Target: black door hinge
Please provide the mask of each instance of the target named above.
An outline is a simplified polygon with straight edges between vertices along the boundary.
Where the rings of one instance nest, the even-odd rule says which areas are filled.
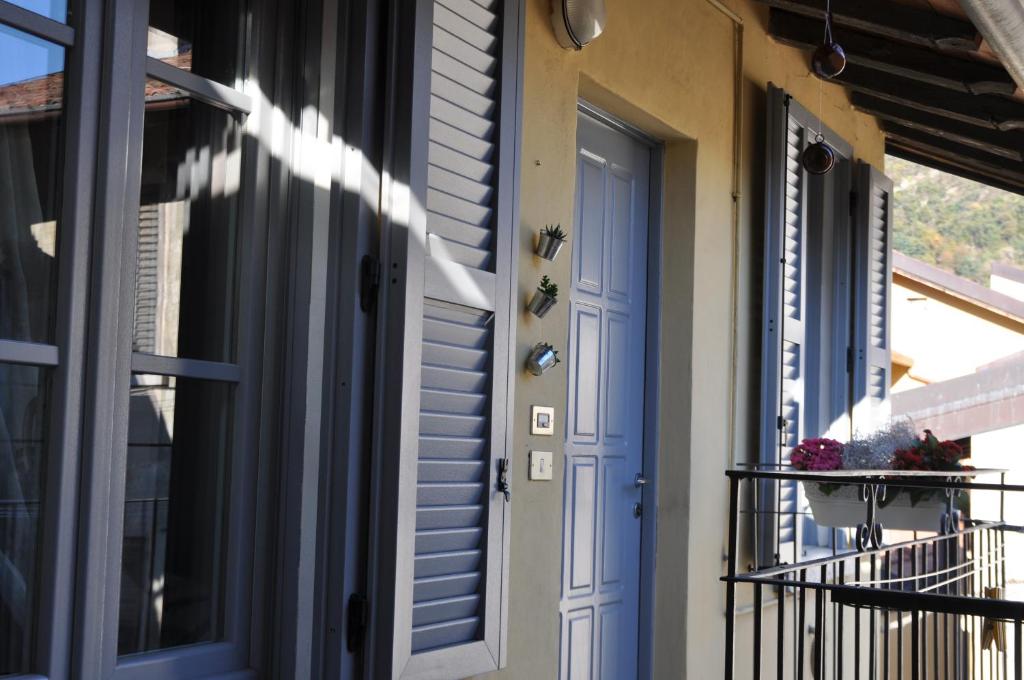
[[[498,491],[502,493],[506,502],[510,502],[511,498],[511,489],[509,477],[511,462],[508,458],[501,458],[499,461],[499,476],[497,486]]]
[[[853,218],[856,214],[856,210],[858,198],[857,192],[851,190],[849,197],[849,215]]]
[[[786,419],[780,414],[777,418],[777,428],[780,432],[784,430],[786,425]]]
[[[357,653],[363,648],[368,623],[369,605],[368,599],[363,594],[353,593],[349,598],[347,610],[347,648],[350,653]]]
[[[379,260],[375,257],[371,255],[364,255],[361,261],[360,282],[360,307],[363,312],[368,312],[375,307],[380,281],[381,268]]]
[[[853,374],[854,362],[853,349],[848,346],[846,354],[846,369],[848,374]]]

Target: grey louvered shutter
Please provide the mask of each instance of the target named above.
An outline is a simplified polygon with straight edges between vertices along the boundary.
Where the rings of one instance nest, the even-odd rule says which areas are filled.
[[[509,504],[497,486],[502,461],[510,456],[511,389],[513,338],[512,314],[514,224],[516,192],[520,2],[511,0],[436,0],[416,3],[409,138],[409,227],[394,231],[394,252],[405,253],[407,275],[400,311],[401,397],[399,421],[383,424],[395,428],[383,453],[399,467],[393,477],[395,501],[393,559],[394,580],[378,625],[388,627],[386,653],[376,655],[375,678],[461,678],[498,669],[504,665]],[[391,351],[385,361],[399,362]]]
[[[799,163],[802,150],[814,137],[818,122],[782,90],[769,85],[766,176],[762,346],[762,378],[760,444],[760,462],[768,467],[788,464],[790,450],[804,437],[806,362],[805,342],[807,258],[807,174]],[[793,560],[799,555],[800,525],[798,518],[801,503],[796,482],[785,481],[778,484],[764,483],[760,486],[758,515],[760,548],[758,558],[762,564]]]
[[[893,208],[893,185],[891,180],[869,164],[860,163],[857,170],[857,216],[854,234],[855,245],[854,308],[853,424],[855,432],[868,432],[887,421],[891,412],[889,397],[891,378],[890,312],[892,252],[891,235]]]
[[[158,204],[141,205],[139,210],[135,300],[132,350],[136,352],[157,353],[156,344],[160,278],[159,274],[160,254],[160,210]]]

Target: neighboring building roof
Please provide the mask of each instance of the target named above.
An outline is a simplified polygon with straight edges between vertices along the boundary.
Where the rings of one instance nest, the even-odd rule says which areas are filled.
[[[1003,368],[1011,367],[1018,363],[1024,364],[1024,350],[995,360],[989,363],[981,365],[977,369],[977,371],[982,371],[990,369]]]
[[[910,356],[894,350],[891,354],[891,359],[892,363],[909,368],[913,367],[915,360]]]
[[[1024,353],[1006,358],[972,374],[893,394],[891,398],[893,415],[910,417],[919,429],[931,429],[942,438],[956,439],[1005,428],[1024,423]]]
[[[902,277],[921,287],[927,288],[941,295],[947,296],[1000,317],[1015,324],[1024,325],[1024,302],[1013,297],[950,273],[894,250],[893,255],[893,277]],[[1024,276],[1024,271],[1019,275]]]
[[[1020,283],[1024,283],[1024,270],[1010,264],[998,262],[994,262],[991,266],[991,273],[992,275]]]

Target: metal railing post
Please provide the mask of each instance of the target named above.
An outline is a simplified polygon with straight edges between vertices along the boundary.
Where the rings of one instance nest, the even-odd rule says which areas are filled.
[[[858,547],[860,551],[840,553],[834,538],[828,556],[797,554],[793,564],[754,562],[750,573],[740,572],[740,538],[745,530],[741,526],[743,482],[755,483],[754,494],[761,497],[762,484],[799,483],[835,484],[836,475],[780,470],[732,470],[728,474],[730,491],[726,587],[727,602],[725,678],[747,677],[798,680],[803,677],[839,680],[844,676],[867,680],[895,678],[968,680],[1022,677],[1024,645],[1019,639],[1024,628],[1024,604],[1008,600],[993,589],[1006,588],[1006,532],[1024,533],[1024,527],[1009,526],[1003,521],[958,516],[956,523],[946,522],[938,536],[929,531],[887,546],[870,542]],[[914,489],[943,488],[1000,492],[999,516],[1003,518],[1005,492],[1024,493],[1024,485],[991,484],[975,478],[946,478],[939,480],[907,474],[892,486],[907,494]],[[764,651],[766,588],[777,594],[776,673],[771,673],[770,651]],[[753,588],[752,632],[745,626],[740,636],[737,590],[744,582]],[[1013,639],[1001,650],[982,645],[986,627],[991,631],[991,621],[1006,621],[1006,634],[1013,624]],[[870,484],[889,477],[852,474],[842,478],[845,484]],[[758,502],[753,512],[760,513],[747,527],[773,521]],[[736,656],[736,643],[749,650],[750,654]],[[774,547],[751,537],[764,552]],[[792,619],[787,620],[786,608],[792,604]],[[745,538],[744,548],[749,550],[752,540]],[[738,660],[744,670],[736,674]]]
[[[739,478],[735,476],[729,476],[730,495],[729,508],[729,528],[727,573],[730,579],[727,583],[726,604],[726,639],[725,676],[726,680],[732,680],[734,676],[734,652],[735,624],[736,614],[735,610],[736,584],[733,579],[737,574],[738,528]]]

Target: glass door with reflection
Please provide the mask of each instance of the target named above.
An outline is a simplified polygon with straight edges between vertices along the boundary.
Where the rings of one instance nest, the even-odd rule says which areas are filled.
[[[55,373],[62,359],[56,336],[61,257],[58,250],[63,230],[60,207],[65,127],[65,47],[0,20],[0,675],[32,672],[40,620],[46,484],[53,442],[49,435]],[[20,3],[51,14],[55,21],[42,24],[58,33],[67,10],[59,3]]]
[[[233,471],[235,409],[240,377],[236,329],[240,291],[238,273],[242,171],[241,125],[244,97],[235,87],[240,78],[239,2],[152,0],[149,11],[140,193],[137,219],[131,374],[130,378],[117,651],[122,656],[225,639],[228,548],[232,539],[230,490]]]

